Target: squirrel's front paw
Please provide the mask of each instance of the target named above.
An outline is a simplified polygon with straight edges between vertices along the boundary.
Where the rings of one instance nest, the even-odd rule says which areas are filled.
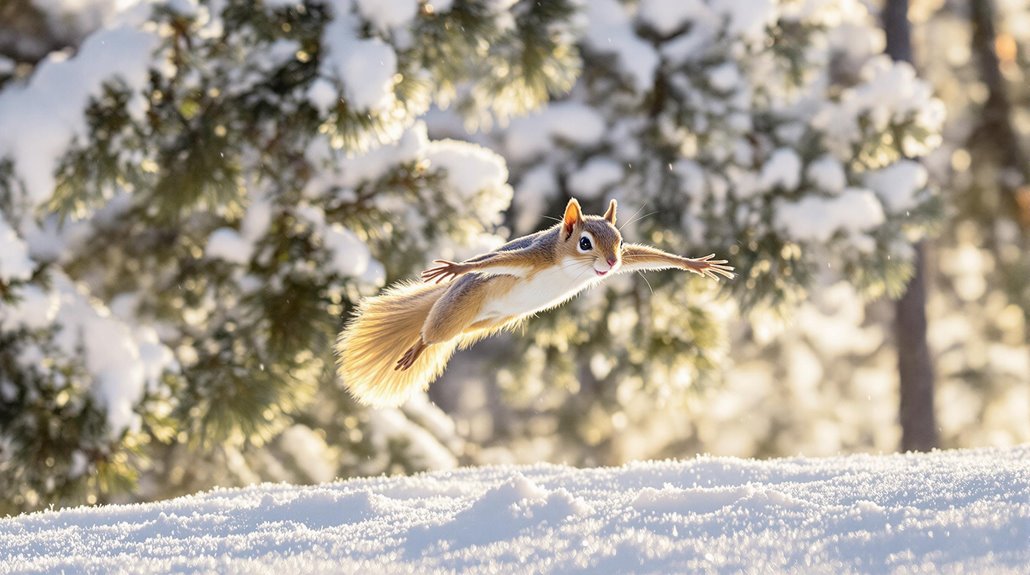
[[[421,278],[426,282],[434,281],[438,283],[466,273],[468,267],[464,264],[454,262],[446,260],[434,260],[434,263],[441,264],[421,272]]]
[[[727,265],[728,260],[714,260],[715,253],[700,258],[688,259],[687,269],[692,272],[718,281],[720,275],[726,278],[731,279],[735,278],[734,267]]]

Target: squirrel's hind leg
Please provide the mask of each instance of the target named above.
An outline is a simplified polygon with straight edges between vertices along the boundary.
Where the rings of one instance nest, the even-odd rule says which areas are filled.
[[[395,370],[408,370],[429,346],[429,344],[425,343],[420,337],[405,353],[398,361],[395,366]]]
[[[421,332],[422,340],[428,344],[446,341],[459,337],[475,323],[485,304],[492,299],[510,290],[518,280],[512,276],[485,276],[476,274],[459,277],[434,304],[424,324]]]
[[[484,276],[476,274],[460,277],[448,287],[446,291],[433,305],[422,327],[419,338],[396,363],[395,370],[403,371],[411,368],[422,354],[429,346],[448,341],[463,335],[475,322],[484,305],[491,297],[495,297],[511,289],[518,278],[510,276]]]

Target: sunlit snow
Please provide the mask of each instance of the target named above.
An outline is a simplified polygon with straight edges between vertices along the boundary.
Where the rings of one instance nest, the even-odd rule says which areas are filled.
[[[552,465],[487,467],[394,478],[360,479],[308,487],[268,484],[241,489],[224,489],[157,503],[50,511],[0,520],[0,573],[118,570],[145,572],[200,571],[277,573],[290,572],[460,572],[464,573],[787,572],[822,573],[950,572],[1023,573],[1030,560],[1030,446],[1012,448],[895,455],[761,461],[705,457],[690,460],[631,464],[620,468],[580,469]]]

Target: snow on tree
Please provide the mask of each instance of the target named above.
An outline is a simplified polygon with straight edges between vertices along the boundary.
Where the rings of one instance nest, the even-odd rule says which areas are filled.
[[[389,280],[409,275],[432,257],[500,242],[493,234],[511,197],[504,160],[491,151],[463,142],[431,141],[418,117],[434,102],[450,102],[472,114],[505,116],[534,107],[568,86],[578,69],[578,55],[569,43],[573,6],[570,2],[504,3],[480,1],[262,2],[171,0],[131,5],[83,41],[73,55],[51,54],[23,81],[10,81],[0,93],[0,216],[0,488],[11,495],[8,510],[79,498],[93,501],[122,493],[147,469],[166,478],[156,491],[169,493],[214,480],[243,481],[255,474],[308,478],[454,465],[461,445],[431,406],[371,414],[356,408],[335,381],[330,344],[351,305]],[[329,470],[301,462],[330,448],[316,428],[348,452]],[[198,453],[212,453],[225,464],[205,471],[197,462]],[[297,453],[294,474],[278,463],[276,453]]]

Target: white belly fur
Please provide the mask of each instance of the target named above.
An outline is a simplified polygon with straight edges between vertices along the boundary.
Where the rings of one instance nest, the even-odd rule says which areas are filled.
[[[592,267],[585,267],[584,263],[565,258],[560,266],[540,272],[530,278],[522,279],[507,293],[500,297],[487,302],[474,321],[531,314],[557,306],[571,298],[584,289],[600,281]]]

